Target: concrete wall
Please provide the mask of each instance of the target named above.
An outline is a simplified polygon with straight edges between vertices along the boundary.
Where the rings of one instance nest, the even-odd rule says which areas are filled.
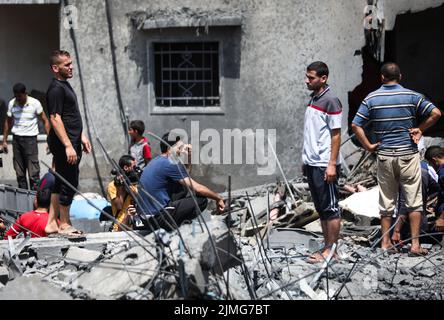
[[[121,87],[123,104],[130,118],[143,120],[150,131],[160,135],[169,129],[182,128],[189,131],[191,121],[200,121],[200,128],[229,129],[277,129],[277,153],[286,174],[290,177],[298,175],[301,162],[302,130],[305,106],[309,93],[305,88],[304,77],[306,65],[315,60],[325,60],[331,69],[330,83],[344,105],[344,116],[343,125],[345,134],[348,113],[347,94],[361,82],[362,58],[354,53],[364,46],[363,13],[367,0],[292,0],[273,1],[259,0],[167,0],[162,2],[142,0],[124,1],[110,0],[118,75]],[[208,36],[201,27],[198,37],[195,28],[187,29],[141,31],[134,28],[129,15],[137,11],[144,11],[149,15],[162,10],[182,10],[186,7],[190,11],[223,11],[241,13],[243,20],[240,30],[229,29],[232,36],[225,39],[225,50],[231,50],[232,58],[226,66],[222,95],[225,100],[224,114],[218,115],[196,114],[159,115],[151,113],[148,98],[150,83],[150,69],[147,43],[154,37],[192,37],[197,40],[224,35],[223,29],[210,26]],[[126,151],[119,113],[111,60],[110,41],[105,11],[105,1],[88,1],[76,0],[70,2],[77,9],[75,34],[78,42],[79,55],[85,87],[86,105],[96,133],[115,160]],[[228,175],[233,175],[233,188],[273,181],[279,175],[278,170],[273,176],[258,176],[256,166],[250,165],[195,166],[194,175],[197,180],[205,182],[221,191],[225,189]],[[422,2],[393,0],[384,2],[385,17],[395,17],[398,13],[411,9],[420,10],[440,4],[444,1],[430,0]],[[91,190],[96,183],[91,179],[95,174],[92,157],[87,155],[82,161],[82,189]],[[61,27],[61,46],[74,54],[73,46],[68,29]],[[97,154],[101,168],[101,175],[108,176],[109,168],[99,150]],[[78,71],[71,81],[83,106]],[[156,153],[158,143],[151,138]],[[62,19],[61,26],[67,22]]]
[[[178,128],[189,130],[191,121],[200,121],[201,130],[208,128],[222,129],[245,128],[277,129],[277,153],[288,176],[298,175],[301,162],[302,128],[305,106],[309,93],[305,88],[304,77],[306,65],[315,60],[325,60],[331,68],[330,82],[344,104],[347,114],[346,93],[360,82],[361,58],[353,53],[363,46],[362,14],[365,1],[239,1],[214,1],[166,1],[162,2],[146,1],[110,1],[117,56],[117,68],[122,88],[122,99],[131,119],[141,118],[155,134],[163,134],[167,129]],[[146,42],[154,35],[168,35],[170,31],[160,31],[148,32],[135,30],[127,14],[139,10],[150,13],[162,9],[187,7],[191,10],[223,10],[242,13],[243,19],[240,36],[232,40],[240,42],[240,56],[234,59],[239,65],[239,72],[225,79],[230,89],[226,97],[225,113],[221,115],[150,115],[147,98],[149,83],[149,68]],[[88,101],[92,116],[98,125],[98,133],[113,156],[117,158],[123,151],[122,146],[121,127],[118,119],[113,77],[110,73],[110,51],[106,28],[103,2],[85,3],[81,1],[73,1],[80,13],[76,35],[82,40],[79,49],[82,60],[95,63],[82,63],[85,83],[95,83],[87,86],[87,96],[92,98]],[[228,173],[233,175],[233,188],[274,181],[280,173],[270,176],[258,176],[254,165],[220,165],[215,166],[198,166],[194,171],[197,180],[206,182],[221,191],[226,187]],[[72,46],[66,30],[62,29],[61,44],[72,51]],[[82,175],[92,174],[91,161],[85,160]],[[208,36],[217,35],[218,31],[210,26]],[[78,77],[73,78],[74,87],[79,90]],[[100,123],[104,113],[109,114],[105,123]],[[200,29],[201,37],[205,33]],[[100,71],[100,83],[97,75]],[[158,143],[151,141],[157,147]]]

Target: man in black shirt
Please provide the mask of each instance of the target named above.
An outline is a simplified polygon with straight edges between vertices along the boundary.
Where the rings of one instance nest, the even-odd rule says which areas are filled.
[[[76,95],[73,89],[67,80],[73,77],[73,68],[72,61],[69,52],[57,50],[52,53],[50,60],[51,69],[54,75],[54,77],[48,89],[46,97],[48,110],[52,127],[48,136],[48,145],[54,157],[55,170],[72,185],[77,188],[79,176],[79,164],[82,153],[82,146],[85,153],[89,153],[91,150],[90,142],[82,132],[82,121]],[[81,231],[76,230],[71,223],[69,215],[69,210],[73,199],[74,193],[70,188],[59,179],[56,179],[52,199],[48,223],[45,229],[46,234],[57,233],[64,235],[73,236],[81,234]],[[57,221],[58,211],[60,212],[60,224],[58,225]]]

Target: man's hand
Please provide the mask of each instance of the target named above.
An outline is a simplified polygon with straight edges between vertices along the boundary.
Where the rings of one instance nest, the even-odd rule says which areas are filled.
[[[45,150],[47,155],[51,154],[51,152],[48,144],[46,144]]]
[[[136,215],[137,211],[134,205],[129,205],[126,210],[127,215],[132,216]]]
[[[5,140],[2,144],[2,148],[3,152],[7,154],[8,152],[8,145],[6,141]]]
[[[66,152],[67,162],[72,165],[75,165],[77,162],[77,154],[72,145],[68,145],[65,150]]]
[[[336,165],[328,165],[326,170],[325,172],[324,179],[328,184],[333,183],[336,179]]]
[[[82,137],[81,139],[82,143],[83,151],[84,152],[87,154],[89,154],[91,151],[92,150],[90,142],[88,138],[83,134],[82,133]]]
[[[372,144],[370,144],[367,148],[366,147],[367,151],[372,152],[372,153],[377,151],[377,149],[380,144],[379,141],[378,143]]]
[[[422,136],[422,132],[421,129],[417,128],[411,128],[413,129],[409,129],[410,134],[412,139],[415,144],[418,144]]]
[[[225,208],[225,203],[223,199],[219,199],[217,202],[217,209],[219,214],[222,214],[224,212]]]

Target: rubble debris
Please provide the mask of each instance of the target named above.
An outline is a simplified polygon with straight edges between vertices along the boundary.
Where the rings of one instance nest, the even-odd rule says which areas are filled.
[[[10,281],[5,287],[0,290],[0,300],[74,300],[71,296],[55,286],[49,283],[44,281],[40,278],[36,276],[28,277],[22,276],[13,281]]]
[[[88,234],[85,241],[75,242],[60,238],[40,238],[0,241],[0,250],[4,255],[0,271],[0,293],[20,292],[11,285],[17,281],[38,281],[37,287],[50,285],[66,297],[77,299],[114,299],[137,300],[166,299],[278,299],[285,300],[338,299],[442,299],[442,295],[435,295],[444,288],[442,245],[436,241],[428,245],[430,253],[427,257],[408,257],[408,246],[400,253],[388,255],[375,246],[380,236],[379,226],[364,214],[368,208],[357,207],[356,214],[345,214],[336,258],[318,265],[309,264],[306,259],[324,246],[317,214],[303,178],[288,181],[290,186],[298,189],[296,202],[292,200],[283,184],[278,183],[232,192],[230,208],[224,215],[209,215],[214,208],[210,205],[201,218],[181,226],[178,230],[168,233],[162,229],[150,234],[140,231]],[[352,195],[369,199],[370,190]],[[22,273],[10,274],[16,266]],[[348,207],[343,211],[354,211]],[[8,259],[8,254],[16,260]]]

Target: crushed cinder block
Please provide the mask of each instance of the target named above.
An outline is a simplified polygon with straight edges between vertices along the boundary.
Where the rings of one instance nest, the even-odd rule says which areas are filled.
[[[77,247],[70,247],[66,254],[65,259],[66,262],[72,264],[79,265],[84,264],[88,264],[98,260],[102,255],[102,253],[97,251],[94,251]]]
[[[200,263],[197,259],[189,259],[185,257],[185,258],[179,260],[179,266],[182,262],[184,269],[185,275],[187,279],[187,285],[186,283],[187,288],[186,293],[187,291],[187,298],[197,298],[204,294],[206,290],[207,284]]]
[[[430,269],[424,269],[420,270],[417,274],[420,276],[431,278],[435,276],[436,274],[436,272],[434,270]]]
[[[8,282],[9,278],[9,273],[8,268],[7,268],[4,266],[0,266],[0,283],[4,284],[4,285]]]

